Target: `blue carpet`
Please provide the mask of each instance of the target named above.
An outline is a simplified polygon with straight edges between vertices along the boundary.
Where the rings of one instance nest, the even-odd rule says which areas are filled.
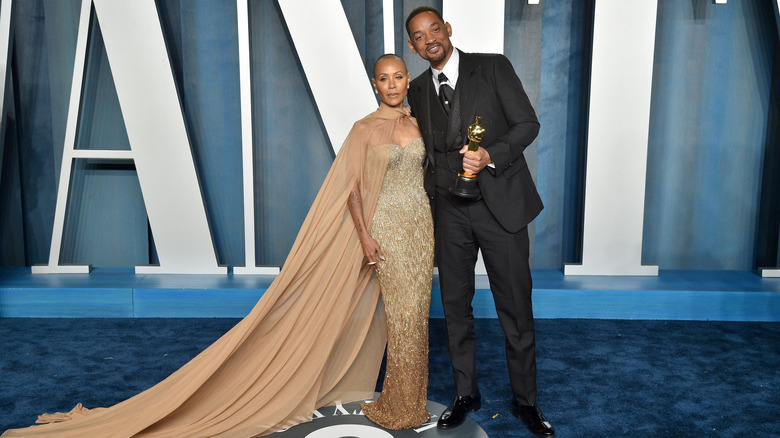
[[[644,437],[741,436],[778,437],[780,431],[780,322],[704,322],[613,320],[541,319],[537,320],[539,405],[562,437]],[[238,319],[47,319],[1,318],[0,323],[0,430],[32,424],[38,413],[68,410],[78,401],[89,407],[112,405],[158,382],[214,341],[236,323]],[[492,438],[532,436],[510,415],[508,382],[500,326],[496,319],[476,320],[483,408],[472,416]],[[453,395],[449,362],[445,348],[443,320],[432,318],[429,399],[447,405]]]

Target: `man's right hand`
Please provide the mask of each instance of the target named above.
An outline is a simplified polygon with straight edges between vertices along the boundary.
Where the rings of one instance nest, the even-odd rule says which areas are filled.
[[[468,145],[464,145],[462,149],[458,152],[463,155],[463,170],[475,175],[492,162],[490,155],[487,150],[481,147],[475,152],[468,152]]]

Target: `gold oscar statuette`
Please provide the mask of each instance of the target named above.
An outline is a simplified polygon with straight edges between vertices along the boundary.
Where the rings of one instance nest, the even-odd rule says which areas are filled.
[[[478,175],[465,171],[459,172],[454,185],[450,189],[451,193],[457,196],[465,198],[475,199],[480,197],[480,192],[476,176]],[[482,118],[481,116],[476,116],[476,122],[468,127],[467,134],[469,140],[467,153],[477,153],[486,129],[480,125]]]

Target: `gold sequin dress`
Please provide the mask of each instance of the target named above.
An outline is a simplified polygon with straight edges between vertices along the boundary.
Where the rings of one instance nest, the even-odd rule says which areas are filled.
[[[404,429],[418,426],[426,422],[431,415],[426,411],[428,372],[428,324],[432,275],[434,238],[430,203],[423,186],[425,147],[421,138],[417,138],[404,147],[391,145],[390,159],[380,192],[370,233],[380,246],[386,261],[380,262],[378,273],[381,295],[385,305],[387,328],[387,364],[382,393],[375,402],[362,405],[364,414],[374,422],[388,429]]]

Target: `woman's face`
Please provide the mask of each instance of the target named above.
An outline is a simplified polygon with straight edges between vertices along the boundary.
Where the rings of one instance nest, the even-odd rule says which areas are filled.
[[[380,61],[375,68],[375,77],[371,80],[382,102],[391,107],[398,107],[402,105],[407,93],[410,80],[410,73],[406,71],[406,67],[402,61],[394,58],[388,58]]]

